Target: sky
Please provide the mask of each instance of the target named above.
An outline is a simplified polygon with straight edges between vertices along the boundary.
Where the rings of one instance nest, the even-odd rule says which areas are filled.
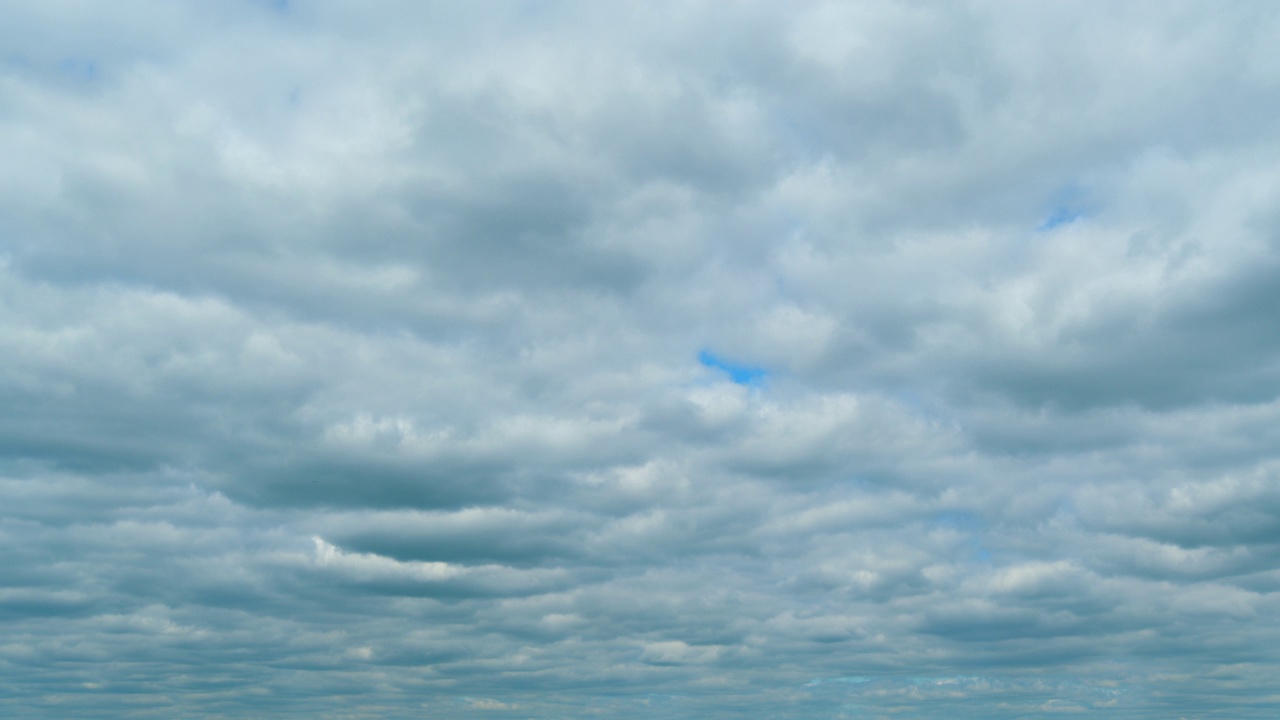
[[[416,0],[0,0],[0,716],[17,720],[761,718],[1275,718],[1280,702],[1280,5],[1268,2],[890,1],[427,2]]]

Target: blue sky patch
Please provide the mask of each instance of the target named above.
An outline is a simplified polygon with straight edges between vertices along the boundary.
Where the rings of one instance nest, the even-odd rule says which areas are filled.
[[[1038,227],[1038,231],[1047,231],[1061,226],[1070,224],[1084,216],[1083,212],[1077,209],[1066,207],[1057,207]]]
[[[706,350],[699,352],[698,360],[703,366],[724,372],[732,382],[742,385],[757,385],[767,378],[768,372],[762,368],[739,363],[727,360],[716,355]]]
[[[1067,225],[1086,217],[1091,206],[1089,194],[1083,186],[1079,184],[1073,183],[1061,188],[1052,195],[1047,204],[1050,208],[1047,215],[1037,228],[1038,232],[1043,232]]]

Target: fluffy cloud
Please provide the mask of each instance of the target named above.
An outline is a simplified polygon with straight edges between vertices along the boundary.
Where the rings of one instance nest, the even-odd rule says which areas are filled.
[[[1280,15],[1260,5],[897,2],[768,4],[293,2],[3,3],[0,123],[0,490],[0,704],[6,717],[891,717],[1274,716],[1280,547],[1277,430],[1280,139],[1273,133]]]

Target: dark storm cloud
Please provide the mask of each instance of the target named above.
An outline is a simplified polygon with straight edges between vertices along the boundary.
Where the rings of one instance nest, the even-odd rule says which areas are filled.
[[[1280,499],[1275,490],[1278,380],[1275,109],[1280,15],[1263,5],[1016,3],[589,4],[291,3],[4,3],[0,73],[0,516],[0,703],[7,717],[937,717],[1271,717],[1275,710]]]

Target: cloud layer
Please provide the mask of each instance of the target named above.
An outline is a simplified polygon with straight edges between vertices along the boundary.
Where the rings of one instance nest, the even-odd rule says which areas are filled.
[[[1274,717],[1280,630],[1280,196],[1280,13],[1263,4],[1153,3],[450,3],[270,2],[0,3],[0,407],[0,713],[13,718],[907,717],[1046,718],[1074,712],[1109,718]]]

